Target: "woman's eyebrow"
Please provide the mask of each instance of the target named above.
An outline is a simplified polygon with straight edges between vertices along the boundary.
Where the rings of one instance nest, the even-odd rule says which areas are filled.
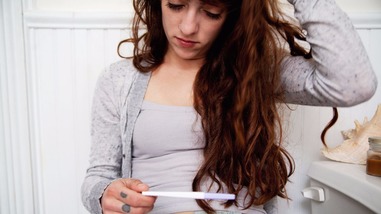
[[[201,4],[204,5],[209,5],[217,7],[223,7],[224,5],[223,3],[216,1],[212,1],[200,0]]]

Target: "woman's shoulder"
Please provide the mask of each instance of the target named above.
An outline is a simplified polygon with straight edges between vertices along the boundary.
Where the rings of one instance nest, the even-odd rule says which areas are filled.
[[[133,64],[132,59],[123,59],[110,64],[109,64],[100,75],[98,79],[98,88],[102,88],[107,90],[116,91],[119,93],[127,93],[130,87],[138,78],[144,74],[139,71]]]
[[[127,77],[132,77],[139,74],[140,73],[137,69],[133,64],[132,59],[122,59],[111,64],[107,67],[105,73],[103,74],[110,78],[115,80],[118,79],[123,79]]]
[[[132,61],[132,59],[123,59],[118,61],[117,61],[108,65],[105,69],[103,73],[99,76],[100,81],[104,81],[110,83],[116,87],[121,87],[122,85],[129,84],[133,83],[139,76],[145,75],[137,69],[134,65]]]

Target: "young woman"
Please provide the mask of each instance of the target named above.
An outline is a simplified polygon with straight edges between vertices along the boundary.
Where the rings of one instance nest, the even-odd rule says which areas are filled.
[[[295,6],[295,15],[305,32],[284,19],[277,0],[134,0],[135,15],[133,27],[133,38],[127,42],[133,42],[135,46],[133,59],[126,59],[111,65],[99,79],[94,98],[92,117],[92,142],[90,164],[82,189],[83,203],[91,213],[247,213],[270,213],[274,212],[272,200],[277,197],[287,198],[285,186],[294,169],[292,158],[282,147],[281,122],[278,104],[289,103],[323,106],[350,106],[368,100],[375,91],[377,83],[365,50],[348,17],[338,8],[333,0],[288,0]],[[236,199],[232,201],[211,201],[163,197],[144,196],[140,193],[147,190],[158,191],[200,191],[236,194]],[[299,45],[298,40],[306,40],[311,48],[307,51]],[[144,26],[148,30],[142,35],[138,33]]]

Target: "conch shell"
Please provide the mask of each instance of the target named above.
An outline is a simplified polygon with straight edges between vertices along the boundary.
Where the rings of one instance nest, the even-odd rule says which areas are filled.
[[[341,162],[351,163],[358,164],[366,164],[367,152],[369,148],[368,138],[378,136],[376,137],[381,137],[381,103],[378,107],[376,112],[373,117],[370,121],[365,117],[362,125],[355,119],[355,129],[352,129],[342,132],[345,140],[342,144],[334,148],[322,148],[322,154],[329,159]]]

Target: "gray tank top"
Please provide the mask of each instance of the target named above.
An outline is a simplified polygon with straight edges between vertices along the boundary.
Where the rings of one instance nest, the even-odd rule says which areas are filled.
[[[144,101],[139,115],[136,122],[133,135],[132,164],[132,177],[140,180],[150,186],[150,191],[192,191],[192,182],[203,160],[203,153],[204,144],[200,118],[192,106],[170,106],[153,103],[148,101]],[[165,197],[158,197],[155,203],[154,210],[150,213],[170,213],[201,210],[194,199],[188,199]],[[218,210],[224,210],[219,201],[215,201],[212,206]],[[260,213],[264,212],[261,206],[253,209]],[[235,211],[241,211],[235,207],[228,210]]]

